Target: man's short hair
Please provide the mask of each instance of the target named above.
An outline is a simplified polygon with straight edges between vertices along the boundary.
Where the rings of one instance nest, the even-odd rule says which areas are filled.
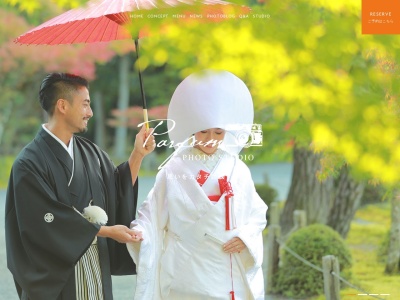
[[[81,87],[85,87],[89,89],[89,85],[87,80],[79,76],[67,73],[49,73],[43,80],[41,84],[39,94],[39,98],[41,106],[49,115],[53,115],[54,111],[55,105],[58,99],[65,99],[69,101],[72,101],[73,94]]]

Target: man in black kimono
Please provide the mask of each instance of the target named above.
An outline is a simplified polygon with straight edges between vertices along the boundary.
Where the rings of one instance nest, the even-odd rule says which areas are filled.
[[[108,155],[92,142],[73,133],[86,132],[88,120],[93,116],[91,108],[87,81],[81,77],[62,73],[51,73],[43,80],[39,94],[41,106],[48,114],[48,123],[44,124],[33,141],[26,146],[17,157],[12,169],[7,192],[5,225],[8,269],[12,272],[20,299],[41,300],[55,300],[112,299],[111,275],[125,275],[134,274],[135,267],[127,251],[125,243],[139,241],[142,234],[127,227],[135,216],[138,190],[137,176],[143,157],[155,149],[154,136],[143,128],[137,135],[134,148],[127,162],[115,167]],[[108,219],[107,226],[92,223],[82,216],[83,210],[89,204],[100,207],[107,213]]]

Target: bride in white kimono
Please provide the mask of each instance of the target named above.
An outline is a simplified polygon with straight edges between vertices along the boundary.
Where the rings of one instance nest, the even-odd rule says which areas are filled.
[[[137,282],[134,300],[167,299],[179,300],[230,299],[264,299],[264,281],[261,267],[263,256],[262,232],[266,225],[266,205],[256,192],[250,171],[238,155],[249,135],[253,119],[253,108],[251,96],[245,84],[237,77],[227,71],[207,71],[201,74],[192,74],[179,85],[173,95],[168,112],[169,139],[175,143],[176,149],[172,157],[157,174],[155,185],[138,211],[138,218],[130,224],[136,229],[142,231],[143,239],[142,243],[128,243],[128,249],[137,267]]]

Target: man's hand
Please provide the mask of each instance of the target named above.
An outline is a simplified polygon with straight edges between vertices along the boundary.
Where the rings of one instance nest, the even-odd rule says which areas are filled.
[[[97,235],[97,236],[102,237],[112,238],[113,239],[120,243],[137,242],[139,242],[143,240],[141,232],[133,229],[129,229],[129,228],[123,225],[115,225],[113,226],[101,226],[100,230]]]
[[[143,125],[141,129],[136,136],[134,147],[133,152],[132,150],[132,155],[142,157],[146,156],[154,150],[156,145],[155,140],[153,134],[154,129],[152,128],[146,129],[146,125]]]

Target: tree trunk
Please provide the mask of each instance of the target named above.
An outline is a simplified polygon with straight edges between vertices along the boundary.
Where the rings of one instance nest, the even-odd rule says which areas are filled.
[[[364,183],[353,180],[350,176],[348,167],[345,166],[341,169],[339,177],[335,181],[334,201],[329,216],[328,225],[334,229],[344,238],[346,238],[349,230],[351,222],[354,216],[356,211],[360,207],[361,200],[365,187]]]
[[[315,223],[326,224],[338,231],[341,236],[345,238],[349,230],[351,222],[357,209],[360,205],[361,200],[365,186],[364,183],[356,182],[350,176],[348,166],[343,167],[338,178],[328,177],[325,181],[321,182],[316,176],[317,172],[321,167],[320,162],[321,154],[317,154],[307,149],[295,147],[293,153],[293,168],[292,181],[287,199],[282,214],[281,219],[282,235],[287,234],[293,227],[293,214],[295,210],[304,210],[306,213],[307,225]]]
[[[320,163],[321,155],[304,148],[294,147],[293,154],[293,159],[294,163],[293,168],[292,180],[287,200],[286,200],[281,219],[282,234],[284,235],[292,229],[293,225],[293,212],[296,210],[306,210],[307,224],[319,223],[326,224],[327,222],[334,196],[332,192],[334,185],[333,179],[329,178],[322,183],[316,176],[317,172],[320,168]]]
[[[129,104],[129,78],[130,58],[128,54],[120,57],[119,68],[119,89],[118,106],[118,110],[123,111],[127,109]],[[119,119],[118,125],[116,129],[115,140],[115,157],[118,159],[124,159],[126,155],[125,154],[126,149],[127,133],[127,125],[126,127],[127,120],[127,116],[120,116]]]
[[[105,121],[103,98],[102,93],[98,90],[96,90],[93,95],[93,103],[95,112],[94,115],[95,125],[95,129],[94,136],[95,142],[100,148],[104,149],[105,147],[105,130],[104,119]]]
[[[388,250],[387,262],[386,264],[385,273],[392,274],[399,272],[400,260],[400,190],[396,189],[392,197],[391,202],[392,207],[391,208],[391,221],[390,238]]]

